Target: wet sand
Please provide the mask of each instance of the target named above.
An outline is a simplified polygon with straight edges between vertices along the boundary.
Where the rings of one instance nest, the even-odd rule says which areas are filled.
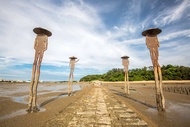
[[[130,85],[130,95],[126,95],[124,92],[124,84],[116,84],[112,83],[110,84],[106,84],[103,86],[110,90],[114,94],[121,100],[126,103],[131,108],[143,116],[145,116],[154,123],[160,127],[188,127],[190,124],[190,95],[186,95],[177,93],[168,92],[164,92],[164,94],[166,102],[166,112],[162,113],[158,112],[156,107],[155,90],[149,88],[154,86],[154,84],[147,84],[143,83],[133,84]],[[190,84],[163,84],[163,86],[173,85],[178,86],[190,86]]]
[[[26,111],[28,104],[28,99],[29,83],[1,83],[0,86],[0,127],[25,127],[29,126],[33,127],[37,127],[41,125],[46,121],[47,121],[63,110],[65,108],[70,105],[84,94],[91,88],[89,84],[84,84],[74,85],[73,87],[74,95],[72,96],[68,96],[67,93],[67,84],[45,83],[39,84],[38,93],[38,98],[37,103],[40,108],[40,112],[36,113],[27,113]]]
[[[80,84],[81,88],[77,85],[73,96],[67,96],[66,91],[68,90],[66,89],[67,85],[65,84],[48,83],[39,84],[38,95],[38,100],[37,102],[40,107],[40,112],[36,113],[28,113],[25,111],[27,108],[28,95],[29,87],[29,83],[4,83],[0,85],[0,127],[25,127],[29,126],[34,127],[42,126],[45,123],[61,113],[64,113],[65,109],[71,106],[75,101],[81,99],[82,95],[86,95],[94,86],[88,83]],[[155,103],[155,90],[149,88],[147,87],[154,86],[153,84],[144,84],[146,83],[138,84],[134,83],[130,85],[130,95],[126,95],[124,92],[124,87],[122,83],[110,83],[108,84],[103,84],[103,87],[111,93],[119,100],[124,103],[133,110],[148,123],[155,123],[151,125],[163,127],[188,127],[190,124],[190,95],[178,94],[177,93],[163,92],[166,100],[166,113],[158,113]],[[189,83],[184,85],[190,85]],[[182,85],[180,84],[174,84],[177,85]]]

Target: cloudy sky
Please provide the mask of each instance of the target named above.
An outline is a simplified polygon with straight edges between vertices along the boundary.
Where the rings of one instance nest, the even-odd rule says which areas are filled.
[[[150,54],[145,44],[145,38],[140,34],[145,30],[149,28],[158,28],[162,29],[162,33],[158,35],[160,43],[159,54],[160,52],[159,61],[160,65],[165,65],[169,64],[186,66],[190,67],[190,22],[190,0],[0,0],[0,79],[11,79],[30,80],[35,51],[33,47],[36,35],[33,31],[33,28],[38,27],[46,28],[52,32],[52,36],[48,38],[49,43],[48,48],[44,55],[41,70],[40,80],[48,81],[67,80],[70,71],[69,66],[69,56],[76,56],[80,59],[76,66],[74,74],[77,81],[85,75],[94,74],[102,74],[113,68],[122,68],[121,59],[120,57],[128,54],[130,62],[129,69],[140,68],[147,66],[151,66]]]

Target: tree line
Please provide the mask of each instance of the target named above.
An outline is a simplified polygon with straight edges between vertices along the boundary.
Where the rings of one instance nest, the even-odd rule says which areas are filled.
[[[190,80],[190,67],[180,66],[175,66],[170,64],[168,65],[163,65],[161,68],[162,72],[162,76],[163,80]],[[113,68],[113,69],[108,71],[107,73],[103,74],[87,75],[80,79],[80,81],[91,81],[95,80],[104,81],[124,81],[124,74],[125,76],[123,69],[119,68]],[[146,67],[133,69],[129,70],[129,80],[132,81],[140,81],[144,80],[146,81],[150,80],[154,80],[154,73],[153,68],[151,65],[150,67]]]

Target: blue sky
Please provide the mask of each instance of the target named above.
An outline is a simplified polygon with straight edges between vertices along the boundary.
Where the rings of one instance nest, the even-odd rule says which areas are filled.
[[[162,33],[158,35],[160,43],[159,54],[159,61],[160,65],[165,65],[170,64],[177,65],[190,66],[190,42],[189,44],[190,36],[190,0],[26,0],[1,0],[0,3],[0,79],[26,80],[30,80],[35,50],[33,49],[34,41],[36,34],[33,33],[33,28],[38,27],[42,27],[51,31],[53,35],[49,39],[49,43],[48,48],[44,55],[41,70],[40,80],[49,81],[54,81],[67,80],[69,73],[69,56],[77,56],[80,60],[76,65],[74,74],[77,81],[85,75],[94,74],[102,74],[113,68],[123,68],[121,62],[121,56],[128,55],[130,63],[129,67],[130,69],[143,67],[152,65],[150,58],[149,50],[145,46],[145,38],[140,34],[145,30],[149,28],[158,28],[162,29]]]

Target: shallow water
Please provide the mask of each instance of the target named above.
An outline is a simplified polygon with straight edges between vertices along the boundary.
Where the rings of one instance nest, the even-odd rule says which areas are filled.
[[[186,125],[190,126],[184,121],[189,121],[190,117],[189,115],[190,113],[190,104],[186,103],[175,103],[168,101],[167,102],[166,106],[166,111],[164,112],[158,112],[157,109],[150,108],[145,111],[149,113],[150,113],[156,118],[161,120],[162,121],[161,126],[163,127],[174,126],[172,127],[184,126],[188,126]]]
[[[27,104],[26,98],[29,96],[27,95],[23,96],[18,96],[14,97],[14,96],[10,98],[15,102],[22,103],[24,104]]]
[[[10,98],[15,102],[26,104],[29,103],[26,100],[27,96],[28,98],[29,96],[28,92],[29,94],[30,85],[28,84],[8,84],[4,85],[0,85],[0,97],[8,97]],[[38,95],[40,95],[56,92],[66,92],[67,90],[67,85],[59,84],[50,84],[52,85],[39,84],[38,87]],[[80,86],[76,84],[77,85],[73,85],[73,91],[76,91],[81,90]],[[15,94],[19,94],[22,93],[23,93],[23,95],[19,96]]]
[[[24,104],[28,104],[29,90],[30,86],[29,82],[28,84],[20,83],[22,84],[13,84],[9,83],[11,84],[0,84],[0,97],[7,97],[11,99],[11,100],[15,102]],[[67,88],[68,86],[64,84],[39,84],[38,87],[38,95],[42,95],[57,92],[63,92],[63,93],[67,92]],[[26,109],[21,109],[19,110],[14,112],[7,115],[1,117],[0,120],[11,118],[16,116],[21,115],[27,114]],[[68,96],[66,95],[62,94],[64,95],[54,96],[50,96],[38,98],[40,101],[40,99],[47,100],[55,99],[63,97],[64,97]],[[81,90],[80,86],[76,84],[77,85],[73,85],[73,91],[76,91]],[[47,110],[41,106],[43,106],[43,104],[37,106],[40,107],[40,111],[38,112],[43,112]]]
[[[8,83],[6,84],[0,84],[0,96],[9,96],[9,95],[18,93],[23,92],[21,93],[25,92],[29,92],[30,86],[30,84],[23,84],[25,83],[17,84],[12,83],[8,84]],[[63,89],[67,88],[67,85],[65,84],[47,84],[49,85],[43,84],[39,84],[38,87],[38,92],[41,91],[45,91],[58,92],[62,92],[62,88]],[[80,86],[76,84],[77,85],[73,85],[73,90],[80,90]]]
[[[10,83],[6,83],[4,84],[0,84],[0,96],[2,97],[6,97],[12,95],[10,94],[14,94],[22,92],[28,92],[29,88],[29,84],[22,84]]]
[[[0,120],[8,119],[16,116],[28,114],[29,113],[25,110],[27,109],[23,109],[16,111],[10,114],[4,116],[0,118]],[[47,110],[44,108],[40,108],[40,111],[38,112],[43,112]]]

